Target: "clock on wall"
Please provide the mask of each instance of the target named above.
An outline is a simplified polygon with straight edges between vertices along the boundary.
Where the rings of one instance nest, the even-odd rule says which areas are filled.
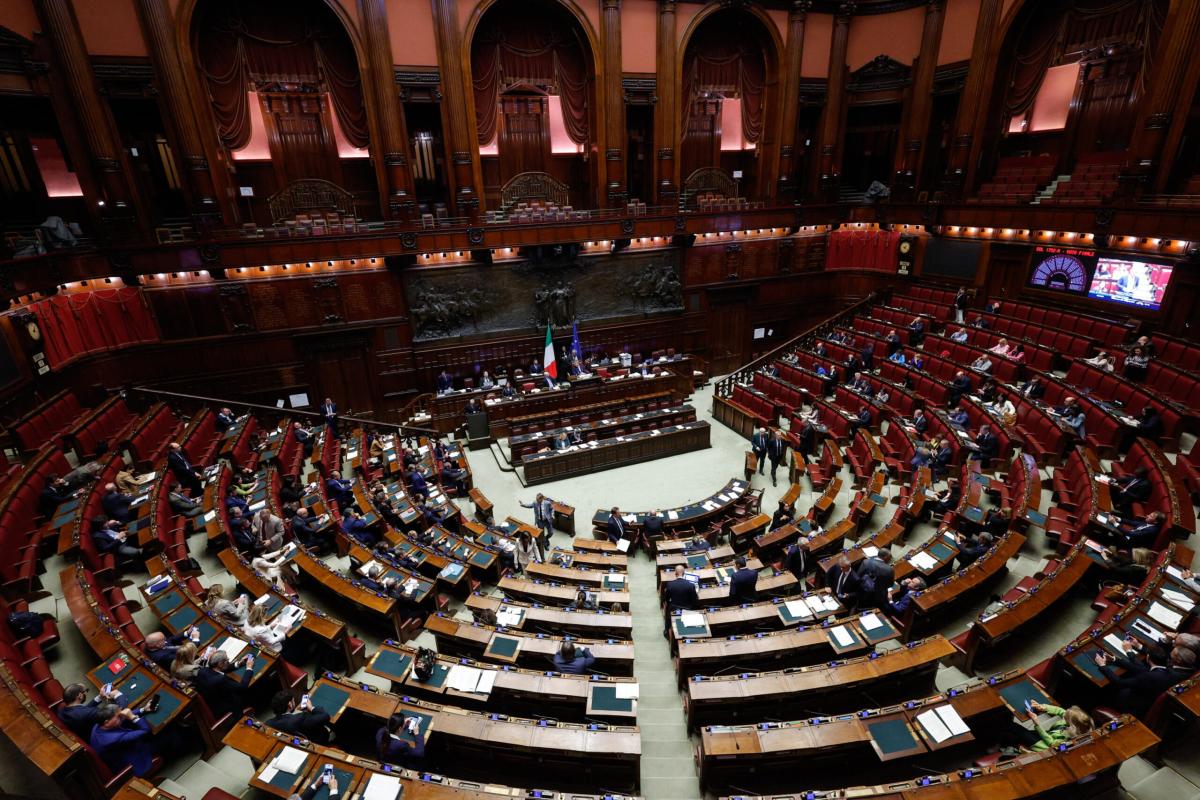
[[[906,275],[911,273],[913,269],[915,244],[915,239],[910,235],[902,235],[898,244],[898,251],[897,268],[898,274]]]

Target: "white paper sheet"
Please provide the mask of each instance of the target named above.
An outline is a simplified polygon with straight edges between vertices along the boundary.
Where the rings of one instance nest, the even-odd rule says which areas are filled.
[[[306,752],[290,746],[286,746],[275,758],[270,764],[279,771],[295,774],[303,767],[306,762],[308,755]]]
[[[259,779],[265,783],[269,783],[274,780],[279,771],[274,766],[268,765],[263,768],[259,774]]]
[[[626,523],[633,524],[637,523],[637,514],[624,514],[623,519]]]
[[[617,683],[615,689],[615,696],[619,699],[637,699],[639,695],[639,684],[635,682],[633,683]]]
[[[846,647],[853,644],[854,638],[846,628],[846,626],[836,626],[830,629],[830,633],[838,645],[842,647]]]
[[[798,599],[785,602],[784,605],[789,615],[794,618],[808,617],[815,616],[803,598]]]
[[[480,674],[478,680],[475,690],[477,694],[489,695],[492,690],[499,670],[491,669],[479,670]]]
[[[1187,595],[1177,591],[1164,587],[1161,591],[1164,599],[1186,612],[1191,611],[1195,605],[1195,601]]]
[[[1185,580],[1182,569],[1174,565],[1168,565],[1166,570],[1169,575],[1181,581]]]
[[[860,618],[860,623],[865,631],[871,631],[883,627],[884,624],[875,613],[869,613]]]
[[[971,731],[953,706],[949,705],[936,707],[935,711],[941,720],[949,730],[951,734],[956,736],[965,734]]]
[[[622,539],[617,542],[617,548],[619,552],[626,553],[628,552],[631,543],[630,540]]]
[[[448,687],[458,691],[467,692],[475,692],[480,678],[481,670],[460,664],[451,667],[446,678],[446,683]]]
[[[625,583],[625,575],[618,573],[612,573],[607,575],[608,581],[611,584],[616,584],[620,585]]]
[[[927,552],[921,551],[911,556],[907,559],[912,566],[922,571],[928,571],[934,569],[937,565],[938,561]]]
[[[679,517],[676,511],[671,510],[667,512],[667,517],[672,520],[678,520]]]
[[[1182,621],[1183,615],[1156,601],[1150,607],[1147,613],[1150,618],[1172,630],[1176,630]]]
[[[362,800],[396,800],[401,791],[401,781],[399,777],[375,773],[369,779],[362,796]]]
[[[952,737],[951,733],[937,713],[933,709],[920,713],[916,718],[928,734],[933,737],[934,741],[938,743],[943,742]]]
[[[523,611],[518,609],[506,608],[502,608],[497,615],[497,624],[508,627],[519,625],[523,618]]]
[[[869,558],[877,556],[879,552],[878,548],[871,545],[866,545],[861,548],[862,552],[865,556]]]
[[[838,603],[831,594],[823,594],[818,597],[824,610],[835,613],[839,608]],[[810,598],[810,605],[812,605],[812,598]]]
[[[1110,633],[1103,638],[1103,643],[1109,647],[1114,653],[1120,656],[1125,654],[1122,646],[1123,640],[1120,636]]]
[[[700,627],[705,625],[705,618],[703,614],[692,612],[688,612],[681,615],[681,623],[685,628]]]
[[[230,637],[221,645],[219,649],[227,654],[231,662],[234,660],[247,648],[247,642],[234,637]]]

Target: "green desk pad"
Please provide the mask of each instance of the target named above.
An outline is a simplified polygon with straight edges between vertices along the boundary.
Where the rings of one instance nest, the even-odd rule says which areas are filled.
[[[421,681],[416,678],[414,673],[410,674],[409,679],[414,683],[433,688],[439,689],[443,687],[449,672],[449,667],[439,662],[434,665],[433,672],[429,679],[425,681]]]
[[[413,660],[412,656],[385,649],[380,649],[375,658],[372,666],[372,670],[393,680],[398,681],[404,680],[411,668]]]
[[[263,674],[273,661],[272,659],[256,654],[253,670],[253,676],[251,680],[254,681]],[[232,670],[227,674],[235,680],[241,680],[245,672],[245,667],[241,667]],[[231,637],[227,635],[221,635],[213,644],[218,647],[226,640]],[[238,657],[235,661],[242,659],[250,651],[248,647]]]
[[[101,686],[110,683],[116,683],[118,679],[128,674],[137,666],[137,662],[126,653],[122,651],[109,659],[100,667],[95,670],[93,674]],[[113,664],[121,661],[122,666],[115,670]]]
[[[868,631],[861,621],[859,625],[868,643],[874,644],[892,637],[896,635],[896,631],[890,623],[885,615],[881,613],[877,613],[876,618],[882,623],[882,627],[877,627]]]
[[[121,693],[123,701],[127,707],[135,708],[141,705],[158,683],[144,668],[139,668],[129,673],[119,682],[114,685],[114,689]]]
[[[311,765],[316,756],[310,753],[306,753],[306,757],[304,762],[299,769],[297,773],[278,771],[268,783],[269,785],[279,789],[287,790],[297,786],[299,779],[307,770]]]
[[[331,684],[320,684],[310,695],[310,701],[314,707],[321,707],[332,717],[336,717],[346,705],[350,698],[350,691]]]
[[[519,646],[519,640],[515,638],[497,634],[492,637],[487,648],[486,652],[492,655],[503,658],[512,658],[516,653]]]
[[[706,554],[700,553],[688,555],[685,560],[687,568],[695,570],[707,568],[711,562],[709,558]]]
[[[182,594],[178,588],[166,591],[153,597],[151,604],[154,609],[156,614],[161,618],[178,608],[185,602]]]
[[[151,714],[146,714],[144,717],[155,730],[159,729],[176,711],[183,703],[182,698],[170,692],[160,690],[155,693],[160,699],[158,710]]]
[[[1024,714],[1026,700],[1035,701],[1041,703],[1050,703],[1049,698],[1031,680],[1025,679],[999,689],[999,693],[1011,710]]]
[[[279,596],[275,595],[269,595],[267,600],[262,603],[267,618],[272,618],[283,608],[285,604]]]
[[[603,579],[603,586],[606,590],[617,591],[621,591],[627,589],[628,585],[628,580],[622,581],[618,583],[612,582],[609,575],[605,575]]]
[[[617,712],[631,712],[633,708],[633,698],[617,698],[616,693],[616,686],[610,685],[592,685],[591,690],[591,707],[594,712],[608,711]]]
[[[945,542],[939,541],[934,543],[929,547],[928,551],[930,555],[940,562],[947,560],[955,554],[956,550]]]
[[[191,604],[179,606],[175,611],[162,618],[164,625],[177,632],[183,631],[201,619],[201,613],[199,609]]]
[[[905,719],[901,718],[895,718],[869,722],[866,726],[871,737],[878,745],[881,752],[886,755],[919,747],[919,743],[914,737]]]
[[[1105,683],[1109,680],[1104,676],[1099,667],[1095,662],[1094,658],[1098,650],[1092,648],[1088,648],[1075,654],[1071,657],[1071,661],[1076,667],[1099,683]]]
[[[886,505],[887,499],[883,495],[876,493],[870,493],[869,498],[877,505]]]
[[[968,506],[964,513],[964,516],[971,521],[978,523],[983,519],[984,513],[982,508],[975,506]]]
[[[484,551],[477,551],[470,557],[470,563],[476,566],[483,567],[489,567],[493,562],[495,558],[494,554]]]
[[[840,649],[847,649],[859,646],[863,646],[864,642],[853,627],[847,624],[839,626],[835,625],[829,627],[826,631],[827,638],[831,645],[835,650],[839,648],[834,639],[832,632],[833,627],[843,627],[848,635],[853,639],[852,643]]]
[[[682,616],[673,618],[673,625],[678,636],[683,637],[701,637],[708,636],[710,632],[707,626],[685,626],[682,621]]]
[[[798,616],[792,615],[786,607],[786,602],[782,602],[776,605],[777,612],[785,622],[790,623],[805,620],[811,621],[813,618],[810,616]]]
[[[1024,517],[1030,522],[1036,526],[1040,527],[1044,527],[1047,519],[1045,514],[1033,509],[1027,509],[1024,514]]]

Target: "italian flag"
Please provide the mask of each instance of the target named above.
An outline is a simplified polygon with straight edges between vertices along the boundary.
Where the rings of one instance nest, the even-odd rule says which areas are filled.
[[[546,331],[545,345],[543,361],[543,365],[544,373],[549,377],[557,379],[557,368],[553,343],[550,325],[548,323]]]

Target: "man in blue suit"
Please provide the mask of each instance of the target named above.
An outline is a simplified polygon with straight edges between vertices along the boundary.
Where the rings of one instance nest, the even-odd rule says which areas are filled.
[[[91,732],[90,744],[100,758],[115,775],[127,766],[131,767],[133,775],[141,777],[151,773],[153,754],[150,739],[152,730],[149,722],[129,709],[120,709],[116,704],[107,704],[97,709],[97,723]]]
[[[738,556],[735,561],[736,570],[731,579],[729,597],[732,604],[753,603],[757,600],[756,586],[758,575],[758,571],[747,568],[747,562],[745,556]]]
[[[757,460],[759,475],[764,474],[768,442],[768,436],[765,428],[757,428],[751,438],[751,448]]]

